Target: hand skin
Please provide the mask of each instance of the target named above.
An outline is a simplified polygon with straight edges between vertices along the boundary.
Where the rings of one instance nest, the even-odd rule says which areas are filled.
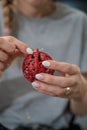
[[[74,99],[74,101],[72,98],[71,103],[72,104],[70,104],[72,112],[74,113],[82,116],[87,115],[87,73],[82,74],[83,76],[82,75],[83,81],[83,86],[81,87],[82,95],[82,99],[77,101],[77,100]]]
[[[87,81],[85,77],[87,77],[87,74],[86,74],[83,76],[80,71],[80,69],[79,67],[75,65],[62,62],[52,61],[50,59],[49,63],[51,64],[47,64],[50,66],[44,66],[50,69],[56,70],[57,71],[61,73],[61,76],[56,76],[50,75],[43,73],[41,74],[42,76],[39,75],[39,78],[36,74],[36,83],[38,83],[37,87],[34,86],[34,88],[40,92],[47,94],[51,96],[59,97],[64,98],[69,98],[71,102],[71,107],[72,111],[76,114],[83,115],[83,114],[87,114]],[[11,64],[15,58],[26,55],[26,49],[30,46],[28,46],[24,43],[11,36],[8,36],[4,37],[0,37],[0,78],[2,74],[8,66],[8,64]],[[69,86],[70,88],[71,86],[72,92],[69,96],[64,95],[64,88]]]
[[[70,99],[70,105],[72,112],[76,113],[74,114],[82,115],[86,115],[87,113],[87,81],[85,77],[87,76],[87,74],[85,74],[85,76],[82,75],[79,67],[76,65],[63,62],[58,62],[53,60],[49,60],[44,66],[50,69],[56,70],[56,71],[60,72],[61,75],[59,76],[51,75],[43,73],[38,74],[36,75],[36,79],[32,84],[32,85],[36,90],[40,92],[48,95],[57,97],[66,98]],[[71,92],[70,94],[66,96],[64,93],[64,89],[67,87],[71,87]]]
[[[30,47],[24,43],[23,42],[18,40],[14,37],[10,36],[5,36],[7,37],[0,37],[0,76],[1,78],[2,74],[6,69],[7,67],[8,69],[8,65],[12,65],[11,64],[15,58],[19,57],[24,56],[28,53],[26,53],[26,48]]]

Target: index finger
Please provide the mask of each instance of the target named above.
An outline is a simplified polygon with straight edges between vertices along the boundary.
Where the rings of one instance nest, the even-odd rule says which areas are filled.
[[[25,55],[27,54],[27,53],[26,49],[29,48],[32,50],[33,50],[30,46],[19,40],[11,36],[8,36],[3,38],[6,38],[9,44],[11,44],[15,45],[15,49],[16,49],[21,53]]]
[[[43,61],[42,64],[46,67],[50,69],[52,69],[62,73],[65,73],[66,75],[66,73],[71,75],[75,74],[80,73],[80,70],[78,66],[73,64],[71,64],[64,62],[59,62],[52,60],[46,60],[48,61]]]

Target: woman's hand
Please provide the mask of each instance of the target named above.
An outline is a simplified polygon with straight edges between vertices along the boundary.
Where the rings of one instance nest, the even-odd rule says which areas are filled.
[[[24,43],[11,36],[8,36],[4,37],[0,37],[0,78],[2,74],[5,69],[9,66],[10,66],[10,65],[14,59],[20,56],[25,56],[27,52],[26,53],[26,48],[30,47],[28,46]]]
[[[85,94],[86,90],[87,92],[86,87],[87,83],[85,78],[82,75],[80,71],[80,68],[77,66],[76,65],[62,62],[59,62],[51,60],[49,61],[44,61],[42,64],[46,67],[50,69],[56,70],[57,71],[61,73],[61,76],[56,76],[43,73],[39,74],[36,75],[36,79],[37,79],[36,81],[32,83],[33,87],[40,92],[42,92],[42,93],[57,97],[68,98],[77,100],[81,100],[81,99]]]

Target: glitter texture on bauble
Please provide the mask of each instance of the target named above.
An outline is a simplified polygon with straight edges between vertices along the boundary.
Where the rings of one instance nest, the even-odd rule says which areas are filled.
[[[47,73],[53,75],[54,71],[54,70],[49,69],[43,66],[42,63],[44,61],[48,60],[52,60],[52,58],[46,53],[41,51],[40,52],[38,48],[37,50],[32,53],[34,54],[28,54],[25,58],[23,62],[22,69],[24,77],[29,81],[32,82],[35,80],[35,75],[41,73]]]

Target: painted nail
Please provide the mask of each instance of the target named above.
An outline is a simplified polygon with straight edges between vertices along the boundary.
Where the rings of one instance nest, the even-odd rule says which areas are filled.
[[[37,88],[40,87],[39,83],[35,82],[32,82],[32,84],[33,88]]]
[[[44,61],[41,63],[45,66],[49,67],[51,65],[49,61]]]
[[[26,51],[28,54],[33,54],[33,50],[31,48],[27,48]]]
[[[43,80],[44,78],[44,76],[40,74],[38,74],[34,77],[36,77],[36,79]]]

